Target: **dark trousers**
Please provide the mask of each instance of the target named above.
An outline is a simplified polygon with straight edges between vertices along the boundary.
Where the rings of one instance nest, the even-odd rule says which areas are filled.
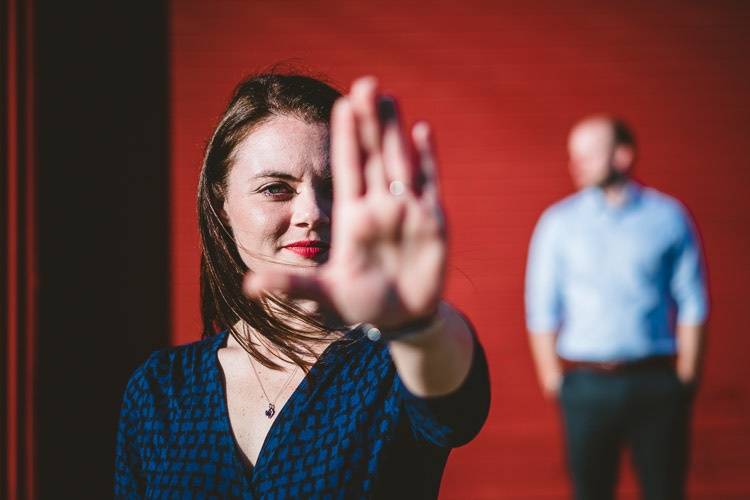
[[[630,447],[636,473],[640,483],[643,498],[649,500],[683,499],[688,456],[689,426],[693,390],[679,381],[672,369],[657,367],[623,373],[605,374],[582,369],[569,372],[564,376],[560,395],[567,450],[568,463],[577,500],[604,500],[613,499],[622,447],[626,445]]]

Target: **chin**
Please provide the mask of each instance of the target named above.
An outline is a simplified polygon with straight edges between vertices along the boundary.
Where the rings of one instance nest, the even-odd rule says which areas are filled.
[[[281,262],[277,264],[277,268],[281,268],[286,271],[294,272],[296,274],[310,274],[316,272],[317,269],[324,264],[327,259],[324,261],[320,261],[320,259],[312,259],[301,257],[297,257],[291,258],[287,257]]]
[[[265,259],[255,257],[251,259],[242,258],[247,268],[255,272],[270,271],[277,271],[292,272],[296,274],[314,273],[317,269],[328,261],[328,252],[325,252],[312,258],[303,257],[292,252],[287,252],[283,251]]]
[[[579,189],[583,189],[595,187],[602,187],[605,182],[606,182],[607,178],[593,177],[582,177],[577,178],[575,182]]]
[[[310,268],[315,268],[326,263],[329,258],[329,250],[326,250],[313,255],[301,253],[301,254],[285,248],[280,255],[281,260],[289,263],[289,265],[297,267]]]
[[[296,274],[306,275],[316,273],[321,264],[314,262],[315,261],[305,260],[307,261],[290,264],[289,269]]]

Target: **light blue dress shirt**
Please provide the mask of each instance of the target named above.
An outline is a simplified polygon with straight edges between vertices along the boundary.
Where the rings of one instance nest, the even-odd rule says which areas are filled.
[[[525,294],[527,327],[531,333],[558,332],[557,351],[562,358],[580,361],[623,361],[677,352],[673,324],[700,324],[706,319],[708,309],[700,245],[688,214],[678,201],[655,190],[630,182],[626,188],[625,202],[617,206],[609,205],[601,188],[588,188],[566,198],[547,209],[540,218],[532,237],[527,265]]]

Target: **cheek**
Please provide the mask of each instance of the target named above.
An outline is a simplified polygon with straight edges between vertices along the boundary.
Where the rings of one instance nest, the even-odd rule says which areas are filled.
[[[270,250],[289,227],[290,217],[287,210],[275,204],[262,204],[229,212],[230,220],[235,236],[245,248],[260,250],[261,249]]]
[[[592,157],[587,159],[581,163],[581,170],[587,174],[597,176],[606,173],[607,169],[607,163],[606,158],[602,157]]]

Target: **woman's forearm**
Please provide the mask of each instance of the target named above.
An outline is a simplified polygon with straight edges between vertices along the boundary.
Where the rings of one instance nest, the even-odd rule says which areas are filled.
[[[443,301],[438,308],[438,320],[424,331],[389,343],[390,352],[402,382],[411,393],[421,397],[440,396],[445,395],[457,389],[465,379],[471,366],[474,346],[474,342],[470,328],[466,321],[456,309]]]

